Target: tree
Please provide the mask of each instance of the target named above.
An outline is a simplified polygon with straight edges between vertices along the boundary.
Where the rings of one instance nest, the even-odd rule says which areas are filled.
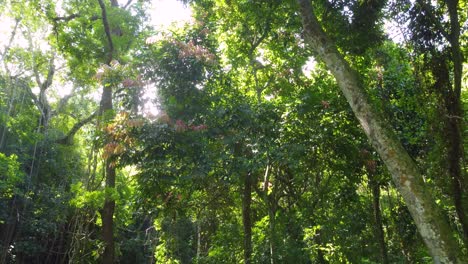
[[[445,164],[443,174],[448,174],[451,184],[443,191],[452,197],[458,219],[463,230],[462,234],[466,248],[468,244],[468,220],[467,211],[464,195],[466,191],[466,174],[462,170],[464,146],[462,139],[463,132],[461,118],[465,114],[461,102],[463,62],[462,42],[460,37],[462,33],[461,26],[466,20],[466,16],[458,12],[460,6],[465,4],[461,1],[445,1],[434,6],[426,1],[419,0],[408,11],[409,15],[408,19],[410,27],[410,42],[417,53],[422,55],[421,61],[415,61],[414,64],[422,64],[417,68],[421,68],[420,78],[425,79],[424,69],[428,69],[432,73],[434,81],[428,80],[428,90],[435,93],[439,100],[441,116],[436,117],[443,120],[443,127],[439,133],[447,135],[442,141],[443,148],[448,157],[440,160]],[[449,20],[444,23],[442,16],[448,16]]]
[[[339,86],[372,144],[382,158],[391,174],[397,188],[404,198],[421,235],[429,249],[435,262],[440,263],[461,263],[461,258],[458,246],[453,237],[452,232],[441,211],[437,206],[425,187],[422,176],[414,162],[396,138],[391,129],[386,126],[383,119],[369,101],[356,72],[352,70],[348,63],[338,51],[335,45],[324,32],[314,14],[309,0],[298,0],[301,13],[306,41],[317,54],[325,63],[335,77]]]

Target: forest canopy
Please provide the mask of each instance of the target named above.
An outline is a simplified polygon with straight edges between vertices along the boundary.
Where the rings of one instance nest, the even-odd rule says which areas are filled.
[[[141,0],[4,0],[0,2],[0,244],[0,263],[246,263],[466,263],[468,256],[468,174],[467,170],[468,44],[468,0],[346,0],[191,0],[179,1],[191,10],[192,20],[167,27],[154,26],[149,9],[161,1]]]

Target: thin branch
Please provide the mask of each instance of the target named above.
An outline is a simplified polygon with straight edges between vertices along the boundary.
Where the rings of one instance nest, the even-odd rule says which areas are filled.
[[[62,21],[67,22],[76,18],[80,17],[81,15],[77,13],[75,13],[68,16],[62,17],[57,17],[53,18],[53,21],[58,22],[58,21]]]
[[[128,0],[126,4],[124,5],[123,9],[127,9],[129,6],[133,1],[134,0]]]
[[[5,48],[5,49],[2,54],[1,57],[0,61],[3,61],[4,58],[8,52],[11,47],[12,41],[13,43],[14,38],[16,35],[17,29],[19,24],[21,20],[22,19],[19,18],[15,19],[15,25],[10,38],[8,44]]]

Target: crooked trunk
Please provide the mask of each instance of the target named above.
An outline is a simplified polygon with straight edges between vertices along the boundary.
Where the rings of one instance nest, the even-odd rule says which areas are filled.
[[[325,34],[313,12],[310,0],[298,0],[300,7],[306,42],[324,62],[335,78],[340,88],[364,130],[371,143],[385,163],[392,176],[394,184],[405,201],[418,229],[420,234],[428,248],[435,263],[462,263],[459,246],[453,236],[452,230],[441,211],[437,206],[429,191],[425,187],[422,176],[415,163],[394,134],[393,130],[386,125],[385,121],[378,112],[371,104],[359,80],[358,74],[352,69],[344,58],[339,52],[333,41]]]

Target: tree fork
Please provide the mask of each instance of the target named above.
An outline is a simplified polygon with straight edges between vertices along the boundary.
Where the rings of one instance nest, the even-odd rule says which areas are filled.
[[[313,12],[310,0],[298,0],[303,25],[304,35],[306,42],[324,62],[335,78],[340,88],[364,130],[366,135],[385,163],[392,176],[394,184],[404,199],[413,218],[421,236],[426,244],[435,263],[462,263],[459,246],[453,236],[452,230],[434,200],[426,189],[421,174],[418,170],[417,166],[397,138],[392,130],[386,126],[384,120],[378,112],[371,104],[359,80],[358,74],[352,69],[344,58],[339,52],[333,41],[325,34]]]

